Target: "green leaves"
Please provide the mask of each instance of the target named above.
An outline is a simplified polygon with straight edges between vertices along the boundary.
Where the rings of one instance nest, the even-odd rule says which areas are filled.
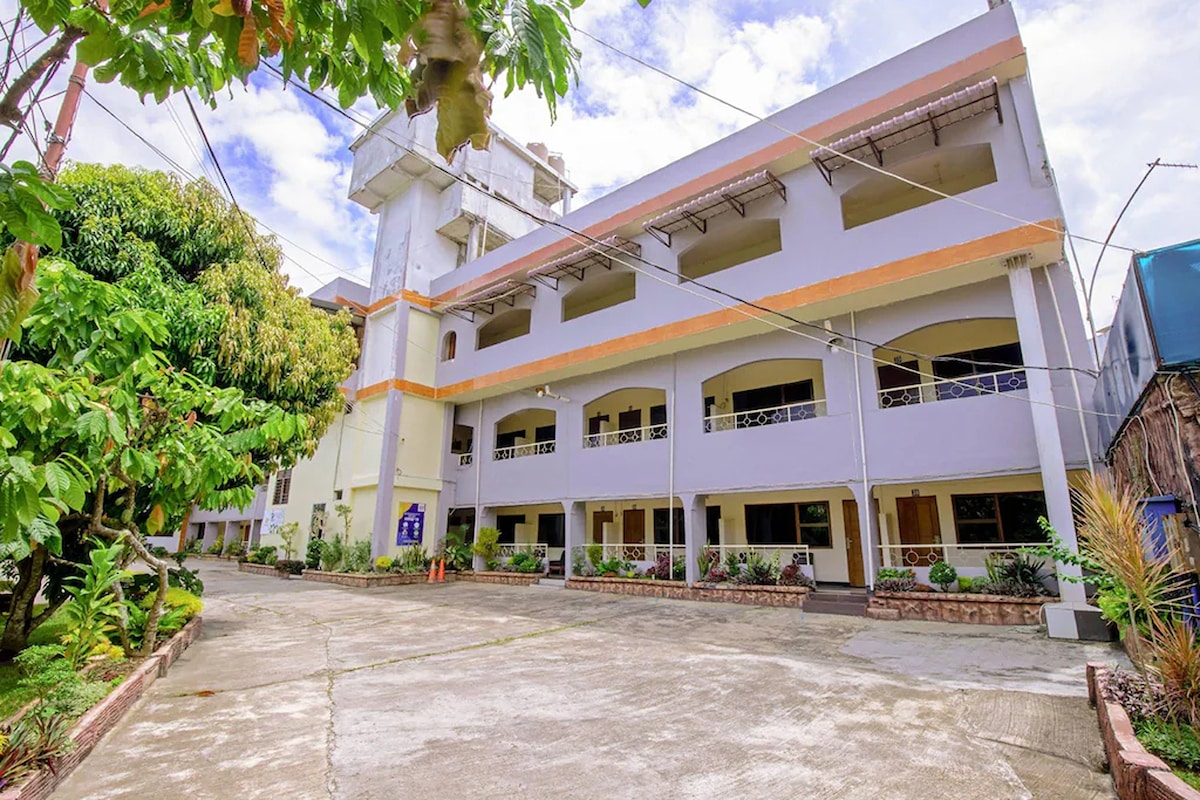
[[[0,164],[0,224],[15,237],[35,245],[56,248],[61,246],[62,236],[59,222],[47,209],[66,209],[73,203],[71,196],[60,187],[41,178],[33,164],[26,161],[18,161],[11,165]]]

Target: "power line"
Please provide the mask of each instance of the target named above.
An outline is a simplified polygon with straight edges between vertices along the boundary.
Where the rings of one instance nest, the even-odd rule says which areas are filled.
[[[714,294],[724,296],[734,301],[735,305],[728,305],[715,298],[697,294],[672,281],[668,282],[653,276],[629,262],[600,249],[602,241],[555,220],[543,219],[506,198],[483,190],[443,167],[433,159],[426,156],[431,166],[453,180],[473,188],[528,217],[541,225],[556,228],[565,233],[567,237],[639,273],[689,292],[708,301],[783,331],[826,344],[831,334],[876,348],[893,349],[870,341],[838,332],[769,308],[680,275],[676,272],[639,256],[632,256],[639,261],[674,278],[681,278]],[[922,377],[953,384],[981,393],[1003,395],[1032,404],[1048,406],[1061,410],[1104,416],[1116,416],[1107,413],[1072,407],[988,389],[961,380],[944,378],[912,368],[894,364],[872,355],[866,355],[851,351],[855,357],[885,364]],[[365,128],[369,135],[380,136],[401,150],[419,155],[408,146],[400,143],[351,116],[329,99],[295,81],[289,81],[276,67],[266,65],[281,78],[348,119]],[[806,334],[751,313],[742,306],[747,306],[766,314],[780,317],[794,324],[819,329],[825,338]],[[998,366],[1015,370],[1015,365],[992,362],[976,362],[969,359],[960,360],[978,366]],[[1034,369],[1071,371],[1073,367],[1052,367],[1031,365],[1020,369]],[[927,359],[937,359],[932,356],[922,356]]]
[[[879,166],[838,151],[778,124],[768,117],[764,117],[716,95],[694,84],[619,48],[568,22],[571,28],[604,47],[695,92],[809,145],[877,173],[897,180],[915,188],[978,210],[1055,233],[1062,233],[1057,228],[1032,221],[939,190],[904,177]],[[1101,240],[1083,236],[1074,237],[1095,244],[1102,244]],[[1119,245],[1109,246],[1135,254],[1137,249]]]

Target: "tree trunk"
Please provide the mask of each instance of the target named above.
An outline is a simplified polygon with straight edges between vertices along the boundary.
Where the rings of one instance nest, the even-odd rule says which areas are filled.
[[[0,640],[0,660],[8,661],[19,652],[26,647],[29,636],[45,615],[35,618],[34,614],[35,602],[43,583],[45,569],[49,555],[48,550],[37,543],[33,543],[31,555],[17,563],[18,579],[13,589],[12,601]]]

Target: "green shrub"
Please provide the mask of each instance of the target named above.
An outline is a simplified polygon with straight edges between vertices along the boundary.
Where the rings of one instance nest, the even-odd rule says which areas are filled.
[[[500,534],[498,529],[490,527],[484,527],[478,531],[472,550],[473,554],[482,557],[487,564],[489,569],[493,567],[500,553],[500,546],[498,542]]]
[[[528,552],[519,552],[509,559],[508,566],[514,571],[520,573],[529,574],[538,573],[544,571],[544,565],[542,559]]]
[[[878,591],[910,592],[914,590],[916,586],[915,570],[909,569],[904,569],[884,567],[878,570],[874,588]]]
[[[326,542],[316,538],[309,540],[306,549],[305,563],[307,569],[317,570],[320,569],[322,562],[322,556]]]
[[[1195,772],[1200,771],[1200,739],[1195,728],[1187,724],[1170,722],[1157,718],[1150,718],[1136,726],[1137,740],[1151,752],[1171,764]]]
[[[779,577],[779,566],[777,554],[770,559],[766,558],[756,551],[749,551],[746,557],[746,562],[742,570],[734,579],[738,583],[749,585],[776,585]]]
[[[201,599],[183,589],[173,587],[168,589],[164,597],[163,609],[180,609],[186,622],[201,613],[204,604]],[[155,594],[148,594],[141,600],[140,605],[143,609],[149,609],[153,604]]]
[[[231,557],[239,557],[245,554],[246,550],[245,543],[238,541],[230,541],[223,549],[222,554]]]
[[[1014,554],[992,554],[987,561],[989,592],[995,594],[1023,597],[1047,596],[1049,592],[1044,585],[1045,574],[1043,561],[1023,552]]]
[[[587,544],[585,549],[587,560],[596,571],[599,571],[599,567],[603,560],[603,546],[598,543]]]
[[[205,549],[205,553],[213,555],[220,555],[224,547],[224,536],[220,535],[212,545]]]
[[[782,586],[806,586],[810,588],[815,588],[816,582],[801,570],[800,565],[794,563],[785,565],[780,571],[778,583]]]
[[[336,537],[325,541],[322,549],[321,562],[321,569],[327,571],[336,572],[342,570],[346,549],[343,541],[340,537]]]
[[[393,564],[393,559],[385,555],[381,555],[375,559],[374,566],[375,571],[380,572],[388,572],[391,568]]]
[[[930,581],[942,588],[943,592],[949,592],[951,585],[955,583],[958,579],[957,571],[953,566],[944,561],[937,561],[930,568]]]
[[[275,565],[276,572],[282,575],[300,575],[304,572],[305,565],[304,561],[288,559],[279,559]]]
[[[598,573],[603,576],[626,576],[631,571],[632,567],[631,562],[615,557],[600,562],[596,568]]]
[[[391,571],[403,574],[417,574],[427,571],[430,565],[430,559],[424,547],[419,545],[402,547],[393,560]]]
[[[344,568],[346,572],[357,573],[366,573],[370,571],[372,562],[371,555],[371,542],[367,540],[360,540],[352,543],[346,550]]]
[[[444,558],[446,562],[446,568],[460,571],[470,569],[472,559],[472,547],[467,541],[468,527],[464,525],[448,531],[442,541],[439,551],[439,557]]]

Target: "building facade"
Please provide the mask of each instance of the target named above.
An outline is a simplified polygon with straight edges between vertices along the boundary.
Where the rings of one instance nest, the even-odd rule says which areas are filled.
[[[292,481],[284,503],[266,503],[265,514],[309,524],[338,502],[353,508],[351,531],[382,554],[411,539],[414,526],[428,547],[452,525],[497,526],[507,547],[533,549],[570,572],[571,548],[598,543],[610,554],[648,563],[664,551],[686,558],[688,579],[695,581],[700,547],[773,552],[825,582],[870,586],[881,566],[914,566],[922,575],[934,560],[947,559],[967,575],[982,574],[984,554],[1035,540],[1044,514],[1069,543],[1074,541],[1069,488],[1072,476],[1090,467],[1094,426],[1080,399],[1092,396],[1092,359],[1063,249],[1062,212],[1042,139],[1024,51],[1011,6],[1005,5],[573,211],[563,165],[538,144],[522,147],[498,131],[488,152],[466,150],[448,167],[432,150],[432,117],[385,116],[355,144],[350,197],[380,215],[370,294],[351,303],[367,317],[362,362],[347,388],[348,412],[331,430],[316,458],[271,481]],[[1063,583],[1064,598],[1082,600],[1080,588]]]

